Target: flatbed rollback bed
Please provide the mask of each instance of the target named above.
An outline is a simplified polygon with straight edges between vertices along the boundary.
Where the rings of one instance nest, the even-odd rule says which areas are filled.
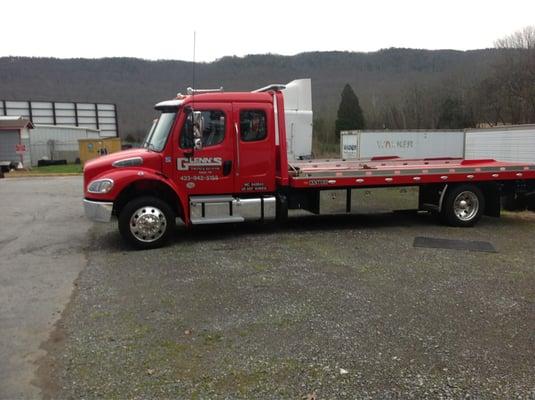
[[[305,210],[315,214],[359,212],[360,207],[374,205],[381,200],[372,193],[383,192],[383,198],[398,199],[388,194],[391,189],[404,196],[415,197],[416,202],[407,202],[400,208],[429,211],[438,214],[443,222],[455,226],[465,227],[473,225],[484,215],[499,217],[503,199],[519,199],[533,206],[535,197],[535,164],[510,163],[493,160],[466,160],[453,158],[415,159],[402,159],[395,157],[380,157],[367,160],[288,160],[283,85],[273,85],[250,93],[194,93],[155,105],[162,113],[147,136],[144,148],[107,155],[85,165],[84,172],[85,208],[87,216],[96,221],[109,221],[113,215],[118,216],[120,232],[127,241],[140,248],[153,248],[164,243],[178,216],[188,227],[199,224],[233,223],[251,220],[286,220],[289,210]],[[400,205],[394,202],[392,209],[398,209]]]

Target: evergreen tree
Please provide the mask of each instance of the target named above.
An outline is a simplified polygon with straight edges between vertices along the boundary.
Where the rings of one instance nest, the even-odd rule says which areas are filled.
[[[475,126],[472,113],[468,110],[466,110],[461,99],[449,97],[445,99],[440,108],[440,113],[437,125],[437,128],[442,129],[461,129],[473,127]]]
[[[335,123],[335,131],[338,138],[340,137],[340,131],[347,130],[365,129],[365,122],[362,110],[357,96],[349,84],[346,84],[341,95],[341,101],[338,109],[336,122]]]

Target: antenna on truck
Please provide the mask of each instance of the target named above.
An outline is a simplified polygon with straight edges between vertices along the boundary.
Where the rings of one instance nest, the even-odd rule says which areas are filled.
[[[193,59],[192,78],[192,86],[194,89],[195,85],[195,69],[196,65],[195,61],[196,57],[196,31],[194,31],[193,34]],[[190,88],[187,88],[187,93],[192,95],[192,107],[194,110],[194,92],[193,90],[190,94]]]
[[[193,57],[192,80],[192,86],[187,88],[186,91],[187,94],[192,96],[192,108],[194,105],[194,95],[197,94],[204,93],[223,92],[223,86],[218,88],[210,89],[195,89],[196,67],[196,31],[194,31],[193,42]]]

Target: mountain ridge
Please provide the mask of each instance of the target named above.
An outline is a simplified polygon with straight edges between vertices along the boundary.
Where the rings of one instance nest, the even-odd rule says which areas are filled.
[[[378,101],[383,108],[391,104],[401,104],[407,89],[416,86],[426,88],[449,88],[454,81],[456,87],[472,85],[492,70],[493,65],[504,50],[495,49],[459,50],[437,50],[388,48],[373,52],[318,51],[300,53],[292,56],[268,54],[257,54],[240,57],[226,56],[214,61],[195,64],[196,86],[201,87],[223,87],[227,90],[253,90],[271,83],[284,83],[299,78],[311,78],[313,87],[313,106],[316,117],[326,121],[326,130],[331,125],[334,118],[343,86],[348,82],[358,95],[368,121],[376,114]],[[122,136],[128,135],[141,136],[147,128],[155,114],[152,107],[156,102],[174,97],[177,92],[184,92],[187,87],[192,85],[193,64],[189,61],[173,60],[150,60],[128,57],[87,58],[17,57],[0,57],[0,99],[11,100],[35,100],[109,102],[118,104],[119,128]]]

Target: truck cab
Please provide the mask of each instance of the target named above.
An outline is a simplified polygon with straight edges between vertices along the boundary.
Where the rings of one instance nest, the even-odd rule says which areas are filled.
[[[166,240],[178,216],[187,225],[272,219],[276,216],[275,197],[276,187],[287,182],[287,169],[279,166],[287,164],[278,154],[286,154],[286,150],[280,151],[279,135],[285,120],[276,117],[284,113],[283,97],[280,92],[268,89],[259,92],[243,93],[195,93],[159,103],[154,107],[161,113],[150,129],[142,148],[116,153],[90,161],[84,167],[85,211],[90,218],[99,221],[109,221],[113,214],[118,217],[121,234],[131,243],[142,248],[156,247]]]

